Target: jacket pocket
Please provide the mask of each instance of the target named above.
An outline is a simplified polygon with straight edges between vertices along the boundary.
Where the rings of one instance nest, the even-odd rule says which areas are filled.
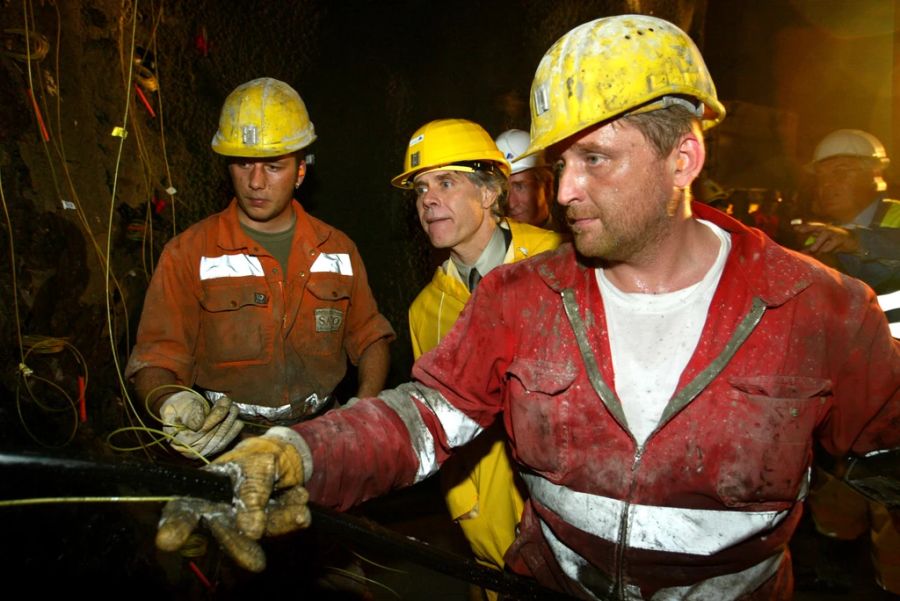
[[[272,349],[273,324],[271,314],[271,301],[267,287],[263,281],[259,283],[203,285],[201,298],[200,343],[204,346],[197,351],[203,354],[208,362],[220,364],[227,363],[261,364],[270,361]]]
[[[733,377],[728,380],[731,387],[726,397],[729,405],[720,452],[724,460],[720,465],[718,491],[726,505],[743,506],[766,502],[792,502],[804,494],[811,460],[814,431],[825,409],[826,397],[830,392],[830,381],[825,379],[791,376]]]
[[[569,456],[566,425],[571,405],[567,393],[574,383],[577,373],[572,364],[533,359],[516,359],[508,367],[507,404],[515,452],[523,462],[538,471],[557,473],[565,470],[565,459]]]
[[[328,273],[313,273],[306,285],[306,294],[301,305],[298,321],[304,327],[294,330],[291,341],[298,354],[325,355],[336,355],[341,353],[352,288],[352,277]]]

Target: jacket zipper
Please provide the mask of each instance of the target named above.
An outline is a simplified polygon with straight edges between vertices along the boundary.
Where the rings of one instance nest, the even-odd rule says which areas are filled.
[[[621,402],[604,381],[599,369],[599,364],[590,345],[585,326],[580,314],[574,290],[566,288],[560,292],[564,309],[572,327],[588,378],[603,403],[636,444],[636,450],[631,468],[632,476],[629,492],[620,518],[613,578],[614,593],[620,600],[625,600],[624,562],[629,529],[628,525],[637,477],[646,442],[638,444],[628,429]],[[655,429],[648,436],[647,441],[679,411],[699,394],[723,369],[759,323],[767,307],[760,297],[754,297],[749,311],[738,325],[722,352],[669,402]]]
[[[632,500],[637,481],[637,476],[644,450],[644,445],[637,445],[631,468],[632,477],[628,497],[620,518],[616,552],[616,567],[614,577],[614,585],[616,598],[625,601],[626,597],[625,583],[625,554],[628,547],[629,521],[632,505]]]

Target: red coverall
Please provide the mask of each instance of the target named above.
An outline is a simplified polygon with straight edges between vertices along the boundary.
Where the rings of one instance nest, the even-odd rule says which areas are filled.
[[[448,336],[414,365],[414,382],[294,427],[309,445],[307,485],[314,501],[344,508],[398,486],[412,484],[435,472],[446,455],[497,419],[503,419],[516,465],[531,490],[518,537],[505,556],[509,568],[577,596],[607,595],[630,599],[649,599],[655,592],[677,600],[691,592],[722,600],[788,598],[792,584],[787,544],[799,520],[808,486],[814,439],[835,456],[900,444],[900,350],[869,287],[788,250],[712,208],[694,204],[694,213],[729,231],[733,244],[697,347],[655,432],[640,447],[629,433],[615,389],[604,312],[594,270],[579,261],[571,246],[490,272]]]

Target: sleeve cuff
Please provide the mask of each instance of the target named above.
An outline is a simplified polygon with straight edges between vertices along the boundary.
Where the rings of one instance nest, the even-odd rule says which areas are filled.
[[[289,428],[281,426],[275,426],[268,429],[263,436],[270,438],[274,438],[290,444],[298,451],[302,461],[304,476],[304,484],[311,478],[313,471],[313,464],[312,455],[308,445],[299,433]]]

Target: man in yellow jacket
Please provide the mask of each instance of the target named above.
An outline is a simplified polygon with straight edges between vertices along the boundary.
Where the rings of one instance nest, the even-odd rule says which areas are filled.
[[[414,191],[420,222],[433,247],[450,250],[450,257],[437,269],[431,282],[419,293],[409,308],[409,324],[415,359],[431,350],[450,331],[482,277],[499,265],[519,261],[557,247],[563,239],[559,233],[498,217],[498,206],[506,192],[510,166],[488,133],[479,124],[461,119],[444,119],[426,123],[412,135],[405,157],[404,172],[392,180],[393,185]],[[509,465],[502,429],[493,428],[482,434],[478,442],[441,467],[442,484],[451,517],[459,523],[479,562],[498,568],[504,567],[503,555],[514,539],[523,504]]]

